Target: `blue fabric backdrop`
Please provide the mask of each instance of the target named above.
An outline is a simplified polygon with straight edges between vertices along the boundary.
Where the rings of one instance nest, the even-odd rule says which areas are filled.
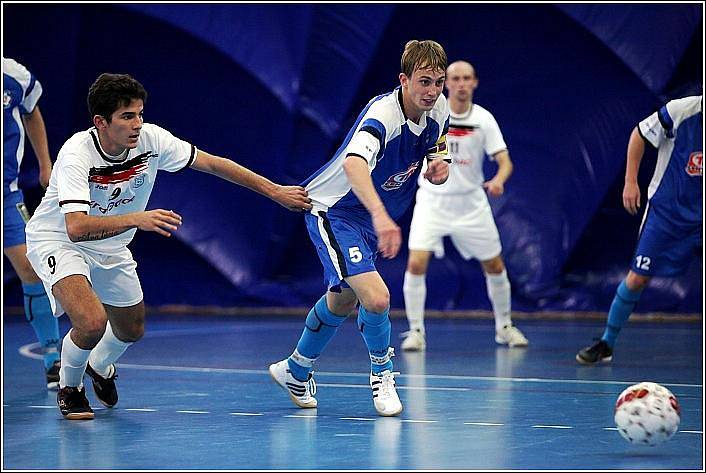
[[[640,220],[623,212],[620,198],[628,135],[637,122],[673,97],[702,92],[702,4],[443,4],[203,4],[131,4],[97,5],[6,4],[4,8],[4,53],[28,66],[45,86],[41,103],[53,155],[73,132],[91,126],[85,104],[86,89],[100,72],[127,72],[139,79],[150,93],[145,116],[206,151],[231,158],[281,184],[297,184],[328,159],[367,100],[396,86],[401,51],[406,40],[432,38],[443,44],[451,60],[466,59],[474,63],[481,81],[474,100],[493,112],[502,129],[516,168],[503,197],[491,201],[501,235],[516,309],[607,310],[615,288],[628,269]],[[149,206],[175,209],[185,217],[176,241],[140,233],[133,245],[148,304],[183,303],[217,305],[310,305],[324,290],[319,262],[305,232],[302,218],[253,193],[201,173],[190,171],[174,175],[161,173]],[[477,262],[466,263],[448,246],[448,258],[431,263],[428,282],[430,309],[489,309],[484,281]],[[687,275],[673,280],[655,280],[637,311],[702,311],[702,256],[698,254]],[[401,287],[407,253],[404,249],[394,261],[380,261],[379,269],[391,289],[393,307],[403,307]],[[22,181],[30,200],[37,197],[36,168],[29,148]],[[647,156],[640,177],[644,190],[654,165],[654,154]],[[410,211],[401,221],[405,238],[411,216]],[[6,277],[5,286],[17,284]]]

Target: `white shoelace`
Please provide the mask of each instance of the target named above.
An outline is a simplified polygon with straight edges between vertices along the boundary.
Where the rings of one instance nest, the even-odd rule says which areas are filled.
[[[384,398],[390,398],[396,390],[394,390],[395,384],[394,375],[399,375],[401,372],[388,372],[383,373],[381,377],[381,384],[379,393],[379,397]]]

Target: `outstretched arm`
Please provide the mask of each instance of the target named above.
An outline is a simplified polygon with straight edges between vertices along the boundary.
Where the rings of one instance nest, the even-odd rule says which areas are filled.
[[[32,146],[39,165],[39,180],[41,187],[47,188],[52,168],[52,163],[49,153],[47,136],[44,122],[38,104],[31,113],[22,116],[24,127],[28,138]]]
[[[269,198],[292,211],[310,210],[312,207],[311,200],[308,196],[306,190],[300,186],[282,186],[274,183],[262,176],[228,159],[212,155],[198,149],[195,162],[190,166],[197,170],[218,176],[223,179],[245,187]]]
[[[385,258],[393,258],[399,251],[401,244],[401,230],[388,214],[381,200],[374,187],[367,163],[364,159],[356,155],[348,155],[344,162],[344,170],[354,193],[371,215],[374,229],[378,239],[378,249]]]
[[[624,207],[631,215],[635,215],[640,207],[640,190],[637,180],[640,166],[644,153],[645,147],[645,143],[636,126],[632,132],[629,141],[627,152],[627,160],[625,178],[625,182],[623,192],[623,203]]]

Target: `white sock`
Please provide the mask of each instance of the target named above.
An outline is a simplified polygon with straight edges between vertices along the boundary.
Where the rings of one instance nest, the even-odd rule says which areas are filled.
[[[488,296],[492,305],[494,314],[496,331],[507,325],[511,325],[511,286],[505,269],[500,274],[493,274],[485,273]]]
[[[87,362],[92,350],[85,350],[78,347],[71,338],[72,328],[64,338],[62,344],[60,375],[60,380],[59,384],[61,388],[68,386],[73,387],[79,387],[79,390],[83,385],[83,378]]]
[[[406,270],[404,278],[403,289],[405,304],[406,315],[410,326],[410,330],[418,330],[425,334],[424,319],[424,310],[426,295],[425,275],[415,275]]]
[[[108,377],[112,374],[110,368],[133,342],[124,342],[118,339],[112,330],[111,323],[107,321],[105,333],[96,346],[91,352],[89,362],[92,368],[100,375],[104,377]]]

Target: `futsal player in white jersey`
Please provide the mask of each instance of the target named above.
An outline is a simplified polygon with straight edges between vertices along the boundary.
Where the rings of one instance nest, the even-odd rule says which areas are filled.
[[[18,178],[24,154],[25,135],[29,138],[39,165],[39,180],[42,187],[47,187],[52,167],[44,121],[38,105],[42,90],[41,84],[27,68],[13,59],[3,57],[3,102],[4,108],[3,135],[3,251],[19,277],[23,291],[25,316],[34,330],[41,347],[48,389],[58,388],[60,362],[58,349],[60,338],[58,322],[52,315],[50,304],[41,281],[32,268],[26,256],[25,227],[29,214],[24,202],[23,192],[18,186]]]
[[[478,82],[474,67],[466,61],[457,61],[448,66],[446,84],[451,112],[448,139],[449,153],[453,160],[448,181],[442,185],[434,186],[420,178],[409,238],[409,256],[403,287],[406,313],[410,328],[400,348],[407,351],[420,351],[426,348],[424,317],[426,294],[426,273],[431,255],[444,257],[443,237],[448,236],[464,259],[478,258],[484,271],[488,295],[492,305],[495,319],[495,339],[497,343],[512,346],[525,346],[529,343],[520,330],[511,324],[511,288],[501,253],[501,243],[486,193],[493,197],[503,195],[505,183],[511,174],[513,166],[499,126],[491,113],[472,101]],[[486,154],[498,164],[498,170],[492,179],[484,181],[483,162]]]
[[[640,206],[640,191],[637,179],[646,143],[658,150],[657,163],[648,190],[648,204],[643,216],[637,245],[630,268],[625,278],[618,286],[609,310],[604,333],[594,344],[579,350],[575,358],[581,364],[588,365],[612,361],[613,351],[618,335],[653,277],[674,277],[684,273],[693,259],[702,254],[703,223],[703,99],[701,95],[672,100],[637,125],[633,130],[628,143],[623,202],[624,208],[632,215],[636,215]]]
[[[324,277],[328,290],[308,313],[303,332],[295,349],[289,357],[269,367],[270,375],[286,391],[293,402],[301,408],[317,408],[312,370],[313,365],[346,317],[358,307],[357,325],[368,349],[371,365],[369,380],[375,409],[382,416],[397,416],[403,408],[395,387],[390,341],[389,290],[374,266],[378,251],[384,258],[393,258],[401,246],[401,232],[394,220],[403,214],[411,202],[425,157],[430,160],[424,178],[437,185],[448,178],[448,165],[444,159],[449,110],[442,92],[447,61],[443,48],[436,41],[412,41],[407,43],[401,59],[400,87],[389,93],[373,98],[361,113],[332,159],[303,183],[313,202],[313,210],[305,215],[308,231],[324,269]]]
[[[141,286],[136,271],[136,264],[127,246],[138,230],[152,231],[168,237],[182,224],[182,216],[171,210],[159,209],[145,210],[159,170],[174,172],[190,167],[246,187],[268,197],[291,210],[307,210],[312,207],[305,190],[298,186],[280,186],[228,159],[211,155],[176,137],[166,130],[143,121],[143,110],[147,94],[142,85],[128,74],[101,74],[89,89],[88,106],[94,127],[71,136],[61,148],[45,195],[27,226],[27,256],[46,288],[54,315],[68,314],[72,327],[63,340],[59,387],[57,401],[62,414],[67,419],[92,419],[94,414],[85,395],[83,384],[84,372],[90,376],[97,397],[107,407],[113,407],[118,399],[115,383],[116,369],[114,364],[129,346],[143,336],[145,311]]]

